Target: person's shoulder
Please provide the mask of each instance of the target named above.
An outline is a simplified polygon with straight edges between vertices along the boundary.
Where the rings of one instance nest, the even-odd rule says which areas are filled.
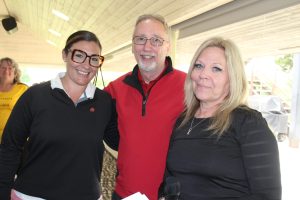
[[[250,108],[246,106],[242,106],[234,110],[235,117],[232,120],[232,128],[236,129],[235,134],[238,140],[245,142],[250,138],[263,138],[271,136],[274,137],[274,135],[271,130],[270,130],[267,122],[260,112],[254,109]]]
[[[26,90],[29,86],[27,84],[19,82],[19,83],[16,84],[17,87],[22,90]]]
[[[173,74],[177,75],[175,76],[180,76],[184,78],[186,77],[187,73],[178,69],[173,68],[175,69],[173,69]]]
[[[243,106],[240,106],[233,111],[233,119],[232,119],[234,124],[240,124],[238,125],[248,124],[252,124],[252,123],[256,124],[261,122],[264,121],[263,118],[262,114],[260,112],[245,105],[241,105]]]
[[[232,112],[236,115],[248,117],[257,117],[261,115],[262,114],[258,111],[249,107],[250,106],[244,105],[242,105],[238,107]]]
[[[95,93],[95,95],[102,96],[106,97],[111,98],[111,95],[106,91],[102,89],[98,88],[96,88]]]
[[[175,68],[173,68],[173,71],[178,74],[184,75],[188,74],[187,73],[179,69]]]
[[[114,80],[109,83],[113,83],[122,82],[123,81],[125,77],[132,75],[132,72],[126,72],[126,73],[118,77]]]
[[[28,85],[22,82],[17,83],[18,86],[24,87],[28,87]]]
[[[36,83],[29,87],[28,90],[29,91],[33,92],[35,91],[39,91],[44,89],[47,88],[51,89],[51,86],[50,81],[46,81],[44,82]]]
[[[128,72],[120,76],[114,80],[109,82],[109,83],[103,90],[109,93],[113,92],[111,91],[114,90],[116,89],[114,88],[119,88],[121,84],[122,85],[123,84],[125,79],[127,76],[131,76],[132,74],[132,72]]]
[[[31,87],[47,87],[51,85],[50,82],[51,81],[43,81],[45,82],[41,82],[33,84]]]
[[[96,88],[94,96],[99,99],[104,99],[108,101],[111,101],[112,99],[112,98],[111,94],[107,91],[97,88]]]
[[[44,83],[35,84],[31,86],[27,87],[24,90],[23,94],[23,98],[27,99],[38,98],[45,98],[45,92],[48,90],[45,88],[51,89],[50,82],[42,82]]]
[[[167,80],[177,83],[177,85],[181,87],[183,85],[186,78],[186,73],[177,69],[172,69],[174,70],[170,72],[168,76],[167,74],[168,78]]]

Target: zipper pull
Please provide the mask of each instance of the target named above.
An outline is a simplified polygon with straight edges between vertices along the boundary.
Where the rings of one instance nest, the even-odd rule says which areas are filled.
[[[145,116],[146,112],[146,106],[148,95],[147,95],[143,98],[142,105],[142,116]]]

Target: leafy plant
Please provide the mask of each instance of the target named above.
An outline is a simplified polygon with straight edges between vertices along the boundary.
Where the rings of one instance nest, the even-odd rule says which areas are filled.
[[[292,69],[293,65],[293,58],[292,54],[287,54],[276,58],[275,61],[275,63],[281,67],[282,71],[287,72],[288,72]]]

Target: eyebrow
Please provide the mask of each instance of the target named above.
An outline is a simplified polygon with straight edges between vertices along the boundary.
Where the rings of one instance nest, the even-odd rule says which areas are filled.
[[[85,51],[80,49],[73,48],[75,49],[69,49],[73,51],[77,50],[83,52],[88,56],[99,56],[102,54],[89,54]]]

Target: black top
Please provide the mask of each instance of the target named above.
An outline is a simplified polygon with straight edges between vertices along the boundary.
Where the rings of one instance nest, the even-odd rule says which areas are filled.
[[[89,99],[79,103],[75,106],[72,101],[62,89],[51,89],[50,82],[41,84],[30,87],[18,101],[13,110],[4,131],[0,155],[0,200],[8,200],[11,188],[15,188],[19,192],[32,196],[53,200],[69,199],[76,200],[95,200],[99,198],[100,194],[100,174],[102,166],[103,150],[104,150],[103,139],[116,148],[118,144],[118,139],[117,135],[112,134],[114,130],[109,128],[113,114],[113,103],[110,95],[103,91],[96,89],[93,99]],[[17,172],[17,178],[14,183],[14,177]]]
[[[223,136],[218,139],[216,135],[212,135],[210,131],[203,130],[208,126],[210,119],[195,119],[193,126],[200,122],[188,135],[186,134],[191,125],[191,119],[186,125],[180,129],[175,129],[172,136],[167,161],[167,167],[166,176],[175,176],[179,181],[181,185],[181,199],[188,200],[219,200],[223,199],[254,200],[277,200],[281,199],[281,187],[279,157],[277,142],[274,136],[268,127],[267,123],[259,112],[252,110],[235,109],[232,124],[230,128]],[[179,118],[176,127],[181,122]]]

